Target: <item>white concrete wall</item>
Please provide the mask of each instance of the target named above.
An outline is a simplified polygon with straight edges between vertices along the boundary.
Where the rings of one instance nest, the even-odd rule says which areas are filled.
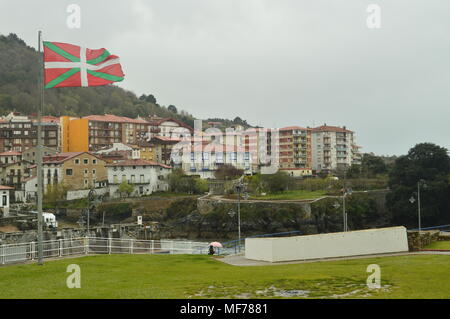
[[[245,257],[249,259],[260,260],[272,262],[326,258],[364,255],[401,252],[408,251],[408,246],[406,228],[402,226],[395,227],[345,232],[277,238],[247,238],[245,241]]]
[[[88,195],[90,191],[90,189],[87,189],[83,190],[71,190],[67,191],[67,195],[66,198],[68,200],[73,200],[77,199],[86,198]],[[105,187],[106,188],[95,188],[96,195],[103,195],[109,192],[109,188]]]

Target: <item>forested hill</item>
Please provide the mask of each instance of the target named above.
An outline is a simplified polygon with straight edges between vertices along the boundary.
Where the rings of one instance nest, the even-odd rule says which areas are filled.
[[[138,98],[134,93],[115,86],[110,85],[101,87],[49,89],[45,93],[45,99],[44,114],[58,116],[62,115],[83,116],[91,114],[112,114],[130,117],[157,115],[163,117],[174,117],[192,126],[194,120],[193,116],[183,111],[177,110],[175,106],[171,105],[167,107],[158,105],[155,97],[151,94],[142,96]],[[0,35],[0,116],[12,111],[17,111],[26,114],[35,113],[38,99],[38,78],[39,56],[35,49],[26,45],[27,44],[13,33],[6,36]]]

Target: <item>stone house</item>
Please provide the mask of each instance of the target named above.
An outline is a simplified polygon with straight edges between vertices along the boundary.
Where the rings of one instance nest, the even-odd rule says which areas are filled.
[[[105,161],[89,152],[69,152],[65,153],[59,153],[44,157],[43,168],[44,192],[47,188],[47,185],[63,184],[71,190],[88,189],[98,187],[103,187],[107,185],[107,173]]]

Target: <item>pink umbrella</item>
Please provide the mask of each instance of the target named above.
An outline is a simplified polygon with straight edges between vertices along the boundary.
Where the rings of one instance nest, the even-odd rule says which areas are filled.
[[[221,243],[217,242],[212,242],[207,246],[211,246],[221,248],[223,247]]]

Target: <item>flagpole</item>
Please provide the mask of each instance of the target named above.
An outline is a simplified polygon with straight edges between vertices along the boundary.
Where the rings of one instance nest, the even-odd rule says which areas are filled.
[[[37,110],[37,155],[36,159],[37,171],[37,200],[38,222],[38,264],[43,266],[43,221],[42,204],[43,194],[42,190],[43,186],[42,161],[42,129],[41,120],[42,122],[41,114],[43,109],[44,101],[44,82],[43,78],[44,66],[44,62],[43,51],[41,55],[42,31],[38,31],[38,44],[39,66],[39,76],[38,84],[40,99]]]

